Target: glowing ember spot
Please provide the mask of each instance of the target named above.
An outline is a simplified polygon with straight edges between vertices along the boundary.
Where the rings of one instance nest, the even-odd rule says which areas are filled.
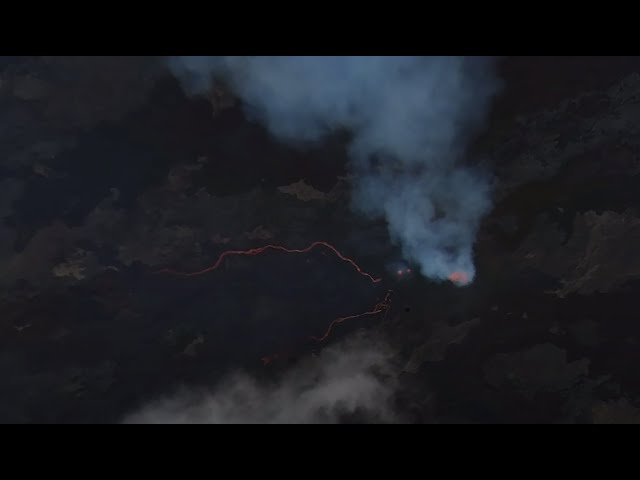
[[[402,275],[403,274],[402,270],[398,270],[397,273],[398,275]]]
[[[467,273],[463,271],[455,271],[449,275],[448,279],[452,282],[459,285],[463,285],[468,283],[469,282],[469,278]]]

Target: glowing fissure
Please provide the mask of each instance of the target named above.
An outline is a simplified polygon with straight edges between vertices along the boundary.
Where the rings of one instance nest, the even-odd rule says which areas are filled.
[[[212,265],[201,270],[190,272],[183,272],[167,268],[153,272],[157,274],[168,274],[185,277],[199,276],[213,271],[219,268],[228,256],[256,256],[271,250],[287,253],[307,253],[319,247],[324,247],[333,253],[341,260],[351,265],[357,273],[375,283],[381,282],[382,278],[373,276],[365,271],[352,259],[342,254],[336,247],[325,241],[315,241],[306,248],[298,249],[293,249],[278,245],[270,245],[244,250],[228,250],[223,252]],[[377,315],[381,313],[386,313],[391,307],[392,290],[388,290],[383,300],[377,303],[371,310],[361,313],[337,318],[332,321],[323,335],[308,337],[317,342],[323,342],[329,337],[336,326],[348,320]],[[457,271],[450,274],[449,279],[453,284],[462,285],[468,283],[469,279],[468,275],[462,271]],[[280,355],[265,356],[261,360],[266,366]],[[405,272],[411,273],[411,268],[404,270],[398,270],[398,276]]]
[[[213,271],[219,268],[227,257],[232,256],[256,256],[271,250],[287,253],[307,253],[319,247],[324,247],[333,253],[341,260],[349,264],[355,269],[358,274],[367,278],[373,283],[378,283],[382,281],[382,278],[373,276],[365,271],[352,259],[344,255],[335,247],[329,243],[324,241],[315,241],[306,248],[298,249],[293,249],[278,245],[267,245],[260,247],[244,250],[228,250],[221,253],[215,262],[210,266],[201,270],[190,272],[183,272],[167,268],[156,271],[155,274],[168,274],[185,277],[190,277],[202,275]],[[369,316],[373,316],[386,311],[390,308],[391,302],[391,290],[389,290],[383,300],[375,305],[371,310],[363,313],[336,318],[330,324],[324,334],[318,337],[312,336],[310,338],[318,342],[322,342],[329,337],[335,326],[348,320]],[[279,354],[266,356],[261,359],[264,365],[267,365],[280,356]]]
[[[335,326],[345,321],[349,320],[378,314],[386,311],[390,308],[392,291],[388,290],[383,300],[375,305],[372,310],[362,313],[338,318],[332,321],[325,333],[319,337],[312,336],[310,338],[318,342],[321,342],[327,339]]]
[[[188,277],[202,275],[215,270],[219,268],[226,257],[231,256],[256,256],[270,250],[280,251],[286,253],[307,253],[318,247],[324,247],[328,249],[344,262],[348,263],[361,275],[366,277],[374,283],[378,283],[383,279],[375,277],[361,269],[353,260],[345,256],[341,253],[332,245],[324,241],[315,241],[307,247],[302,249],[292,249],[279,245],[268,245],[256,248],[245,250],[229,250],[222,253],[218,258],[214,264],[204,269],[193,272],[182,272],[166,268],[153,273],[159,274],[164,273]]]
[[[384,312],[386,314],[391,306],[391,297],[393,293],[393,290],[388,290],[383,300],[375,305],[370,311],[343,317],[338,317],[331,322],[324,334],[318,337],[314,336],[308,338],[319,343],[324,341],[329,337],[335,326],[346,321],[363,317],[376,315]],[[261,360],[265,367],[274,361],[287,355],[277,353],[275,354],[262,357]]]

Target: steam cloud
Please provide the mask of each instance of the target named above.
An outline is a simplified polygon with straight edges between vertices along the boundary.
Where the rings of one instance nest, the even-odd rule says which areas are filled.
[[[352,198],[354,210],[374,218],[385,217],[392,240],[399,244],[406,259],[417,264],[424,276],[437,279],[448,279],[453,272],[464,272],[470,282],[474,276],[473,243],[480,220],[490,207],[488,182],[483,176],[460,164],[470,136],[485,116],[492,96],[497,92],[498,84],[492,73],[491,61],[483,58],[441,57],[346,57],[177,57],[170,59],[170,67],[191,94],[201,93],[210,88],[212,77],[225,79],[244,103],[248,115],[264,124],[280,140],[298,145],[320,140],[332,132],[345,129],[351,132],[350,153],[354,177]]]
[[[392,422],[396,419],[390,406],[395,384],[391,372],[391,352],[383,345],[359,337],[337,345],[324,349],[317,358],[310,358],[289,372],[278,382],[266,384],[244,374],[235,375],[224,382],[214,391],[209,393],[183,392],[151,404],[125,419],[123,423],[196,423],[226,423],[230,424],[251,423],[336,423],[344,419],[344,415],[357,414],[366,415],[366,421]]]

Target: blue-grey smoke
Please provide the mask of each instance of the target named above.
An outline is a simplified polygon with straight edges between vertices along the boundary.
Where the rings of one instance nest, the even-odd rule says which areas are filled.
[[[445,57],[175,57],[170,59],[170,67],[190,93],[202,93],[208,90],[214,77],[225,80],[243,101],[248,115],[261,122],[280,140],[296,144],[317,141],[338,130],[351,132],[350,152],[353,181],[352,201],[355,210],[374,218],[386,217],[391,238],[399,244],[406,259],[417,264],[422,274],[430,278],[445,279],[454,271],[465,271],[471,281],[474,275],[473,245],[479,222],[490,206],[488,184],[485,178],[460,164],[471,135],[485,117],[491,99],[498,87],[490,60],[481,58]]]

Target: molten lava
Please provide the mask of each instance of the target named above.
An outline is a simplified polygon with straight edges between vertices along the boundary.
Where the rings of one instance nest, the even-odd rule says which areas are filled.
[[[348,320],[359,318],[366,316],[376,315],[380,313],[385,312],[390,308],[391,304],[391,296],[393,292],[389,290],[383,300],[377,304],[369,311],[363,313],[342,317],[336,319],[331,323],[326,331],[322,336],[318,337],[311,336],[310,338],[318,342],[321,342],[328,338],[332,330],[336,325]]]
[[[254,256],[264,253],[269,250],[274,250],[289,253],[307,253],[316,248],[321,246],[328,249],[344,262],[348,263],[361,275],[366,277],[374,283],[380,282],[382,278],[376,278],[364,271],[351,259],[345,256],[341,253],[333,246],[327,242],[321,241],[316,241],[307,247],[302,249],[291,249],[278,245],[268,245],[261,247],[245,250],[229,250],[222,253],[218,258],[214,264],[204,269],[193,272],[182,272],[166,268],[153,273],[159,274],[164,273],[188,277],[202,275],[215,270],[220,267],[224,259],[228,256],[235,256],[239,255]]]
[[[456,271],[452,273],[451,273],[448,278],[451,282],[460,285],[464,285],[468,283],[469,283],[469,277],[467,273],[463,271]]]
[[[335,326],[348,320],[370,316],[379,314],[384,312],[386,318],[386,314],[391,306],[391,298],[393,291],[389,290],[382,301],[377,304],[369,311],[358,314],[342,317],[333,320],[323,335],[319,337],[311,336],[310,339],[319,343],[327,339],[330,335]],[[295,356],[291,354],[276,353],[274,354],[265,356],[260,359],[265,367],[266,366],[279,359]]]
[[[264,253],[270,250],[278,251],[286,253],[306,253],[318,247],[324,247],[333,253],[341,260],[349,264],[355,269],[357,273],[367,278],[374,283],[378,283],[383,279],[375,277],[361,269],[353,260],[345,256],[341,253],[332,245],[327,242],[321,241],[316,241],[307,247],[302,249],[292,249],[277,245],[268,245],[261,247],[245,250],[229,250],[221,253],[215,262],[210,266],[201,270],[193,272],[181,272],[167,268],[156,271],[155,274],[168,274],[189,277],[201,275],[211,272],[219,268],[226,257],[239,255],[254,256]],[[369,316],[376,315],[383,312],[387,312],[391,304],[391,297],[392,291],[389,290],[383,300],[378,303],[369,311],[363,313],[341,317],[334,320],[330,323],[325,333],[318,337],[309,337],[317,342],[321,342],[328,338],[335,326],[348,320]],[[270,356],[266,356],[261,359],[264,365],[267,365],[282,355],[276,354]]]

